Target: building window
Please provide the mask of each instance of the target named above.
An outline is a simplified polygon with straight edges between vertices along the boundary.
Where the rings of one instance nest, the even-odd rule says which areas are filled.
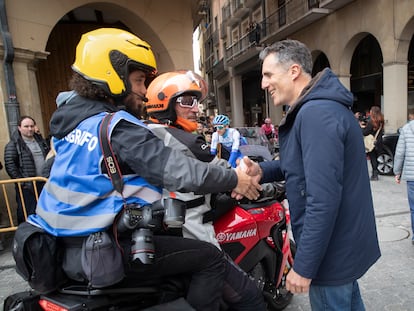
[[[313,8],[318,8],[319,6],[319,0],[308,0],[308,4],[309,10]]]
[[[278,0],[278,11],[279,23],[279,27],[280,27],[286,24],[286,1],[284,0]]]

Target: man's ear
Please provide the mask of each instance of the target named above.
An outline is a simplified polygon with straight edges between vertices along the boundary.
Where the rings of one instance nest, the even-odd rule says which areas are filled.
[[[302,69],[298,64],[295,63],[291,65],[289,70],[293,81],[294,80],[295,80],[301,75]]]

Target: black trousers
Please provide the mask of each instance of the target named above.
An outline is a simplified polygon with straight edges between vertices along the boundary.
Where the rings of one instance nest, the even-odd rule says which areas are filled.
[[[233,261],[227,254],[226,257],[226,270],[223,291],[223,299],[230,310],[239,311],[262,311],[266,310],[263,295],[257,286],[241,268],[236,264]]]
[[[22,185],[22,193],[24,200],[24,205],[26,209],[27,215],[28,216],[35,213],[37,202],[32,183],[27,183],[27,185]],[[17,185],[15,185],[16,198],[17,206],[17,220],[19,224],[25,221],[23,209],[23,203],[21,199],[19,190]],[[36,182],[37,190],[39,195],[42,190],[45,183],[43,182]]]
[[[368,153],[368,157],[369,156],[372,169],[372,176],[377,176],[379,172],[378,169],[378,162],[377,157],[378,159],[379,152],[376,147],[370,152]]]
[[[129,284],[133,278],[140,282],[153,279],[165,279],[176,276],[181,277],[186,277],[188,284],[186,299],[197,311],[217,311],[220,307],[220,302],[223,291],[223,287],[226,268],[226,261],[223,253],[210,243],[196,240],[173,236],[163,236],[154,236],[155,256],[155,261],[151,264],[142,264],[139,261],[129,265],[129,269],[126,272]],[[126,256],[130,252],[127,247]]]

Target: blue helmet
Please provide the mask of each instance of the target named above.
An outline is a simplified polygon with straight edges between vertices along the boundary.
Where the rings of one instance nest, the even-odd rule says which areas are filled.
[[[230,123],[230,122],[229,118],[225,115],[217,115],[213,120],[213,122],[212,120],[213,125],[229,125]]]

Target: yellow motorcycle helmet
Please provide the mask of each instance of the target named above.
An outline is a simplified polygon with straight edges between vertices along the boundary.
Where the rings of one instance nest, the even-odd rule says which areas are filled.
[[[175,106],[175,102],[178,97],[183,94],[195,96],[199,102],[204,99],[207,93],[207,83],[200,75],[190,70],[189,71],[181,70],[161,74],[152,81],[148,87],[146,96],[149,100],[145,104],[147,113],[152,117],[165,122],[167,120],[174,123],[176,119]]]
[[[122,97],[126,95],[130,92],[130,85],[128,80],[128,76],[131,71],[138,69],[143,71],[147,74],[147,79],[155,76],[157,71],[155,58],[153,53],[149,44],[127,31],[114,28],[101,28],[83,34],[77,46],[75,61],[72,66],[73,70],[100,87],[112,97]]]

